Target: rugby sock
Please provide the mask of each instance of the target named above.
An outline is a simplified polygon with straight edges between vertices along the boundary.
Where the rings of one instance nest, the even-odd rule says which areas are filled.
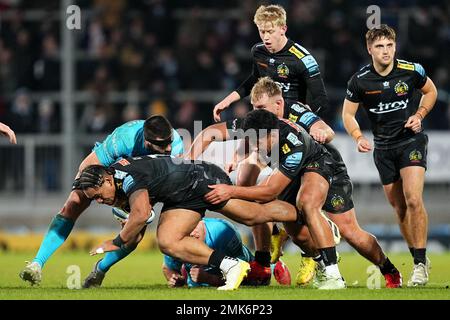
[[[381,265],[379,265],[380,271],[382,274],[383,275],[391,273],[399,272],[398,271],[394,265],[393,265],[387,256],[385,262]]]
[[[221,252],[214,250],[210,256],[208,261],[208,265],[218,268],[221,264],[223,259],[225,258],[225,254]]]
[[[132,252],[133,252],[137,245],[130,248],[121,248],[117,250],[113,251],[107,252],[105,256],[100,262],[98,265],[98,269],[103,272],[105,273],[115,264],[127,256]]]
[[[72,230],[74,225],[74,221],[66,218],[59,214],[57,214],[53,219],[45,236],[42,242],[38,252],[36,256],[33,260],[33,262],[37,262],[42,268],[52,254],[63,244]]]
[[[270,252],[266,251],[256,251],[255,254],[255,261],[259,263],[261,265],[265,267],[269,267],[271,258]]]
[[[426,265],[426,248],[419,248],[421,249],[415,248],[414,251],[414,264],[418,265],[417,264],[421,263],[425,265]]]
[[[326,247],[328,248],[323,248],[319,249],[319,252],[322,257],[325,266],[329,266],[332,265],[337,264],[337,260],[336,247]]]
[[[410,251],[412,257],[414,258],[414,248],[413,247],[409,247],[409,251]]]
[[[324,269],[326,267],[323,260],[321,255],[320,254],[315,257],[313,257],[313,260],[318,264],[321,269]]]

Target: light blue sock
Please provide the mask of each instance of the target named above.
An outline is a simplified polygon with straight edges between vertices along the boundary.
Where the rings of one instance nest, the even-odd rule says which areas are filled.
[[[42,268],[52,254],[63,244],[72,230],[75,222],[71,220],[64,217],[59,214],[57,214],[53,219],[45,236],[42,242],[38,252],[36,256],[32,261],[39,263]]]
[[[117,250],[108,252],[106,253],[104,258],[102,259],[98,265],[98,269],[101,271],[106,273],[112,266],[130,254],[137,247],[135,246],[132,248],[122,249],[122,248]]]

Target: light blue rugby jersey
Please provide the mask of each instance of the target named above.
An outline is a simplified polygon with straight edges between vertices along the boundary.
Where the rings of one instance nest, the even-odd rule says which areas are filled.
[[[111,165],[121,158],[147,155],[155,153],[145,148],[144,143],[143,127],[145,120],[135,120],[126,123],[118,127],[101,143],[96,143],[93,149],[102,165],[107,166]],[[183,141],[177,131],[173,129],[173,138],[171,155],[175,156],[182,155],[184,151]]]
[[[225,255],[243,260],[248,262],[254,260],[254,256],[250,251],[243,243],[240,235],[234,225],[226,220],[214,218],[202,218],[203,222],[205,223],[206,233],[205,242],[207,246],[214,250],[223,252]],[[180,272],[183,263],[176,259],[166,255],[164,255],[164,263],[169,269]],[[193,282],[189,274],[189,270],[191,269],[191,264],[185,264],[186,269],[188,276],[187,283],[189,287],[198,286],[207,286],[207,284]],[[205,270],[210,273],[220,275],[221,273],[220,268],[209,268]]]

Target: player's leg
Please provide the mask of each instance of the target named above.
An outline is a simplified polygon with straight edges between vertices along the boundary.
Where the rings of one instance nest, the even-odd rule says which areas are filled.
[[[316,245],[325,265],[323,281],[318,286],[319,289],[340,289],[345,288],[345,283],[343,280],[337,265],[337,254],[333,234],[326,219],[322,216],[321,211],[327,197],[329,185],[323,176],[314,172],[306,172],[303,176],[302,183],[297,198],[297,208],[304,213],[305,220],[312,238]]]
[[[83,192],[79,190],[73,190],[70,194],[63,207],[58,214],[54,217],[49,226],[48,230],[43,239],[36,255],[32,262],[27,264],[25,268],[20,273],[20,277],[25,281],[29,281],[32,285],[40,283],[42,276],[42,268],[47,261],[53,254],[66,240],[73,228],[75,222],[84,210],[89,206],[90,202],[85,196]]]
[[[429,275],[429,267],[427,262],[426,253],[428,226],[428,217],[423,200],[423,192],[425,173],[425,168],[418,166],[410,166],[399,170],[403,180],[403,188],[406,205],[407,206],[406,213],[409,220],[410,233],[414,250],[414,268],[412,276],[408,283],[409,286],[425,285],[428,281]]]
[[[201,215],[195,211],[184,209],[172,209],[161,212],[159,223],[157,229],[157,239],[161,252],[185,262],[200,265],[207,265],[220,268],[226,277],[226,285],[218,288],[221,290],[233,290],[238,288],[250,268],[247,262],[226,256],[221,252],[213,250],[207,246],[204,242],[190,235],[197,225],[201,218]]]

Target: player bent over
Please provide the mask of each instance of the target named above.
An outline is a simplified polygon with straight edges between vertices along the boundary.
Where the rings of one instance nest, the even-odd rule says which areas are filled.
[[[39,284],[42,278],[42,269],[47,261],[53,254],[65,241],[71,232],[75,222],[90,204],[90,201],[79,188],[79,182],[78,178],[81,171],[89,165],[96,164],[107,166],[124,157],[154,154],[164,154],[181,155],[183,151],[183,143],[180,136],[165,117],[158,115],[154,115],[145,120],[130,121],[118,127],[101,143],[97,143],[89,155],[81,163],[71,192],[63,207],[58,214],[54,217],[35,257],[20,273],[20,277],[25,281],[29,281],[32,285]],[[131,251],[123,250],[112,254],[107,254],[99,265],[100,270],[106,271],[113,265],[128,255]]]
[[[226,256],[223,252],[209,248],[204,242],[190,236],[207,209],[221,213],[233,220],[248,225],[274,221],[293,222],[298,220],[296,208],[285,202],[277,200],[264,204],[235,199],[219,202],[213,205],[205,201],[204,197],[210,190],[208,185],[220,184],[232,184],[226,173],[215,165],[205,162],[197,163],[182,161],[173,157],[152,155],[141,157],[124,159],[109,167],[94,165],[85,168],[80,174],[80,185],[86,197],[99,203],[115,206],[125,200],[129,201],[130,213],[128,221],[115,239],[106,241],[91,253],[115,251],[135,244],[135,239],[144,226],[153,204],[160,201],[164,204],[157,229],[157,239],[161,252],[188,263],[220,268],[225,277],[225,285],[218,288],[220,290],[233,290],[238,288],[250,268],[247,262]]]

